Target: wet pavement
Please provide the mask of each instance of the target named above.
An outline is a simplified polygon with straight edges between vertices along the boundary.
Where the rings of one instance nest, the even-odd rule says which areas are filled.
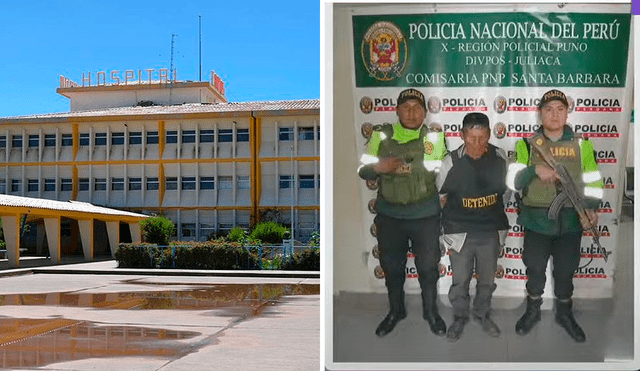
[[[319,370],[320,311],[319,306],[320,279],[282,277],[272,274],[267,277],[165,276],[107,274],[108,262],[77,265],[78,274],[40,273],[35,269],[22,274],[6,274],[0,278],[0,366],[4,369],[92,370]],[[91,267],[103,270],[98,274],[84,274]],[[71,266],[57,268],[66,273]]]

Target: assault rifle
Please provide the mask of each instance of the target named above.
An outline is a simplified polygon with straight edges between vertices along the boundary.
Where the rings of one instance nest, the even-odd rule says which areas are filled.
[[[540,138],[534,141],[531,136],[526,140],[530,145],[551,168],[555,170],[560,180],[560,184],[561,192],[555,197],[550,206],[548,213],[549,219],[556,220],[561,209],[566,203],[568,198],[578,215],[582,225],[590,225],[587,229],[591,234],[593,240],[598,247],[598,251],[602,251],[605,262],[607,262],[609,253],[605,248],[601,246],[599,239],[600,235],[596,226],[591,225],[587,212],[586,214],[584,199],[581,195],[572,178],[569,174],[565,166],[560,163],[552,156],[548,145],[548,141]]]

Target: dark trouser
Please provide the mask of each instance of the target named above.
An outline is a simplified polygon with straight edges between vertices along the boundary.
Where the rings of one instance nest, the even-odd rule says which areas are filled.
[[[582,232],[567,233],[556,236],[546,235],[525,229],[524,248],[522,256],[523,262],[527,268],[528,279],[526,286],[529,296],[538,297],[543,294],[546,280],[546,269],[549,256],[553,256],[553,267],[554,293],[556,298],[562,300],[571,298],[573,291],[572,279],[581,259],[580,248]]]
[[[406,277],[406,269],[407,255],[409,248],[409,241],[411,241],[411,248],[415,256],[415,264],[418,275],[418,280],[423,294],[423,298],[428,297],[434,300],[431,304],[435,305],[436,285],[439,278],[438,264],[440,260],[439,235],[439,218],[435,216],[421,219],[398,219],[379,214],[377,214],[374,221],[377,227],[377,236],[380,253],[380,262],[385,274],[385,282],[389,295],[391,311],[401,310],[397,307],[401,305],[404,312],[404,285]]]
[[[474,261],[477,278],[476,293],[473,305],[473,312],[475,316],[482,317],[490,311],[492,294],[497,286],[494,282],[500,245],[498,231],[493,232],[471,232],[467,234],[464,244],[460,252],[449,250],[450,260],[453,272],[453,279],[448,296],[453,307],[455,316],[468,318],[470,301],[469,290],[469,284],[474,272]]]

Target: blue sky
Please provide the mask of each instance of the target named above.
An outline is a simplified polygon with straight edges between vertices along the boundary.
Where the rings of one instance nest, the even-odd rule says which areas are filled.
[[[174,65],[179,80],[198,80],[198,15],[202,16],[202,76],[204,81],[214,69],[226,83],[226,94],[229,101],[245,101],[319,98],[319,39],[319,3],[314,1],[163,1],[66,1],[24,1],[3,3],[0,20],[0,117],[69,111],[69,100],[56,93],[60,74],[80,83],[83,73],[118,70],[124,75],[124,71],[153,68],[169,68],[171,53],[171,35],[176,34],[174,41]]]

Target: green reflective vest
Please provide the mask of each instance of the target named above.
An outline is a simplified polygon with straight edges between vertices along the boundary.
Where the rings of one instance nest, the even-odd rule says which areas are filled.
[[[428,128],[424,125],[418,130],[405,129],[399,122],[393,125],[385,124],[376,128],[374,134],[375,140],[379,140],[379,145],[370,148],[371,154],[377,158],[396,157],[403,159],[405,164],[393,174],[380,174],[380,180],[379,197],[390,203],[403,205],[422,202],[436,194],[435,175],[433,171],[440,166],[446,147],[444,133],[440,132],[428,135]]]
[[[533,136],[532,140],[540,140],[549,141],[549,147],[553,157],[561,164],[566,167],[577,187],[579,192],[583,195],[584,183],[582,179],[582,173],[581,154],[579,142],[574,137],[572,140],[552,142],[547,139],[541,132]],[[537,207],[549,207],[551,203],[558,193],[556,184],[542,181],[536,176],[527,188],[523,199],[523,203],[528,206]],[[547,165],[537,152],[530,150],[531,154],[529,160],[529,165],[534,167],[540,164]]]

